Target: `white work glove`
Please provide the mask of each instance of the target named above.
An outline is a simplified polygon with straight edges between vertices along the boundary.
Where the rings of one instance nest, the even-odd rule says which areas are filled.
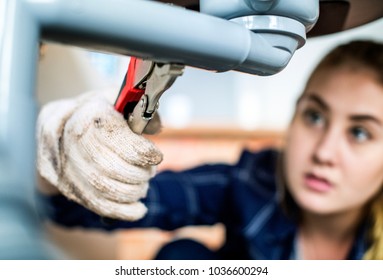
[[[39,115],[37,123],[37,168],[40,176],[56,188],[68,198],[105,217],[134,221],[143,217],[147,209],[139,200],[146,196],[149,179],[154,176],[156,165],[162,161],[162,154],[151,141],[131,131],[122,115],[114,109],[112,103],[105,98],[106,93],[88,93],[77,98],[57,101],[45,105]],[[158,117],[149,129],[155,130],[161,126]]]

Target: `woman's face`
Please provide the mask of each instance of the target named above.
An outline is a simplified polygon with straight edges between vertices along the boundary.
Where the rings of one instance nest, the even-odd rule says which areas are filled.
[[[366,70],[357,72],[342,68],[334,70],[326,69],[318,72],[307,86],[304,93],[298,102],[295,114],[287,135],[285,166],[288,187],[295,200],[304,210],[318,214],[331,214],[359,210],[367,201],[380,191],[383,180],[383,87],[372,78],[373,73]]]

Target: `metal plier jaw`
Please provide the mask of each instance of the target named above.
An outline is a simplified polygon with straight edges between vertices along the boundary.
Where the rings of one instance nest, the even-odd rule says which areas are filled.
[[[182,76],[185,67],[183,64],[171,63],[159,63],[147,60],[143,60],[138,58],[132,57],[130,61],[129,67],[115,103],[115,109],[123,114],[133,132],[138,134],[142,134],[145,128],[156,112],[159,106],[159,100],[163,93],[173,84],[177,77]]]

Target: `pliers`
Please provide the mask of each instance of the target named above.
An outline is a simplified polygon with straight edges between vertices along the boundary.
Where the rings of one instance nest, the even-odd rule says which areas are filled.
[[[162,94],[173,84],[177,77],[181,76],[184,71],[184,65],[175,63],[161,63],[140,59],[135,57],[131,57],[128,69],[121,87],[118,96],[114,105],[115,109],[123,114],[133,132],[138,134],[142,134],[145,128],[156,112],[159,106],[159,100]]]

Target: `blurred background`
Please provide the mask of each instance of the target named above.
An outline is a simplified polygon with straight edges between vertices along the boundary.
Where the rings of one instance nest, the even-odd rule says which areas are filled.
[[[152,138],[164,153],[165,158],[159,169],[181,169],[208,162],[235,162],[243,148],[254,150],[267,146],[282,146],[284,131],[290,120],[297,96],[301,93],[308,75],[321,57],[335,45],[355,39],[372,39],[383,42],[383,18],[371,23],[339,33],[309,39],[304,47],[297,51],[286,69],[274,76],[262,77],[235,72],[214,73],[198,69],[186,68],[185,72],[161,98],[159,111],[164,127],[162,133]],[[129,61],[129,57],[120,56],[88,51],[80,48],[45,43],[39,65],[37,92],[40,105],[57,99],[75,96],[87,91],[109,88],[112,94],[117,94],[123,80]],[[224,240],[224,228],[220,225],[198,228],[194,227],[181,229],[175,232],[164,232],[156,229],[134,230],[121,230],[111,233],[99,231],[76,229],[67,229],[47,223],[46,227],[49,238],[71,259],[151,259],[161,246],[174,238],[191,237],[200,240],[213,249],[218,248]]]

